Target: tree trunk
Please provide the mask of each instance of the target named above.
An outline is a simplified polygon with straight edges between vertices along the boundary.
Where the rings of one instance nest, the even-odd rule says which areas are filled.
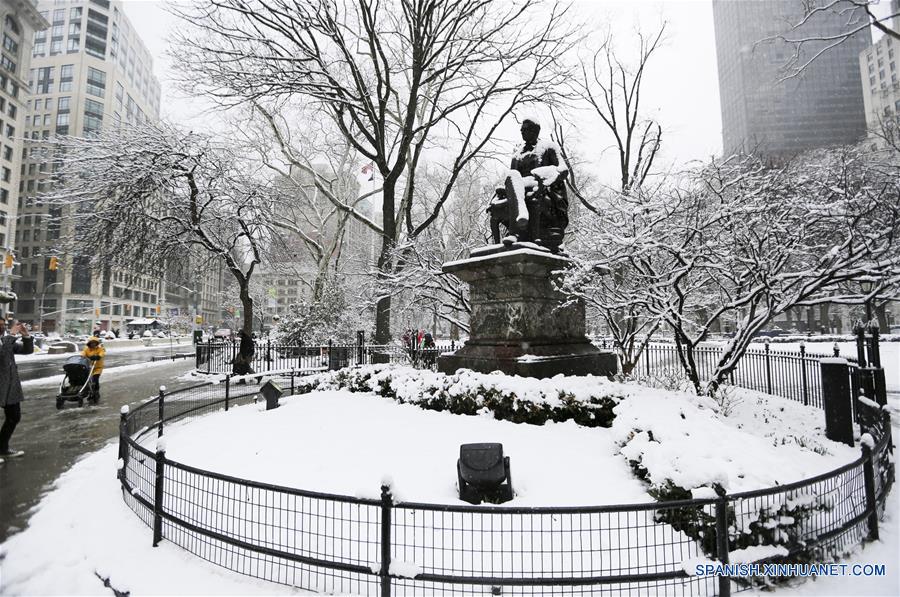
[[[382,245],[377,264],[380,275],[384,276],[391,273],[392,265],[391,252],[395,244],[396,232],[396,224],[394,215],[395,203],[395,187],[396,181],[386,177],[382,187],[382,196],[383,202],[382,209],[383,225]],[[376,344],[388,344],[392,338],[390,329],[392,300],[390,295],[379,298],[376,304],[375,339]]]
[[[890,332],[886,312],[886,302],[882,302],[881,304],[875,303],[874,307],[875,315],[879,328],[881,334],[886,334]]]
[[[243,312],[242,323],[242,330],[249,335],[252,335],[253,329],[253,300],[249,292],[249,281],[240,284],[240,298]]]

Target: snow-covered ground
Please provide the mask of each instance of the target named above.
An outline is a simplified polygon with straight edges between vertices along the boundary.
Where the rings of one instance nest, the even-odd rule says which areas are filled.
[[[512,505],[562,505],[652,502],[645,485],[634,477],[625,458],[639,454],[652,476],[675,478],[689,486],[718,481],[735,491],[794,480],[831,469],[858,456],[858,451],[823,439],[821,413],[786,400],[749,392],[738,393],[726,418],[710,400],[603,381],[627,396],[617,407],[612,429],[580,427],[570,422],[533,426],[497,421],[489,414],[462,416],[430,411],[370,394],[331,390],[283,399],[281,408],[269,412],[253,404],[166,427],[167,456],[177,461],[241,477],[302,488],[376,498],[382,481],[390,479],[397,499],[457,503],[455,464],[460,442],[500,441],[511,458],[516,497]],[[0,594],[96,594],[106,592],[96,574],[109,578],[113,587],[133,594],[289,594],[287,587],[252,580],[213,566],[165,541],[157,549],[151,548],[151,532],[123,502],[115,475],[116,445],[111,445],[77,463],[38,506],[28,529],[0,545]],[[853,561],[887,564],[889,576],[878,578],[829,578],[777,590],[789,594],[872,595],[897,594],[898,493],[895,488],[882,525],[882,540],[864,549]]]

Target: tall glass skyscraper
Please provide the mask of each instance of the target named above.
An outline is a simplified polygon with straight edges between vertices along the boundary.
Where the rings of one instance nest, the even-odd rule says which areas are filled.
[[[826,51],[797,76],[784,80],[785,68],[796,47],[783,42],[760,42],[772,36],[785,33],[803,18],[804,3],[800,0],[713,0],[713,6],[723,132],[723,148],[726,155],[737,152],[757,153],[771,159],[784,159],[809,149],[856,142],[865,136],[866,125],[860,76],[859,53],[872,43],[868,27]],[[848,23],[856,19],[866,22],[862,13],[851,16],[838,10],[819,13],[799,30],[790,33],[790,37],[818,38],[837,35],[848,30]],[[805,46],[801,61],[819,51],[827,42],[814,42]]]

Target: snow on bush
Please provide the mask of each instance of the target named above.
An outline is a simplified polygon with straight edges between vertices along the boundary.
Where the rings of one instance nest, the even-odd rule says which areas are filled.
[[[415,404],[424,409],[463,415],[474,415],[488,411],[498,420],[541,425],[549,421],[557,422],[572,421],[586,427],[610,427],[615,417],[613,410],[627,395],[603,377],[566,377],[561,375],[553,378],[540,380],[515,376],[476,373],[467,369],[451,375],[410,368],[376,365],[325,373],[308,378],[302,383],[300,392],[343,389],[355,392],[371,392],[405,403]]]

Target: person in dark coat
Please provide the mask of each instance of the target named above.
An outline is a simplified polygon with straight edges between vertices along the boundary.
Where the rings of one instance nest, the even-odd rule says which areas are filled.
[[[234,358],[232,362],[234,375],[245,375],[253,373],[251,365],[255,349],[253,338],[243,330],[239,330],[238,335],[240,342],[238,353]]]
[[[6,321],[0,318],[0,404],[4,412],[4,421],[0,431],[0,463],[5,458],[22,456],[24,452],[10,449],[9,441],[21,417],[20,403],[24,398],[15,360],[15,354],[31,354],[33,350],[33,341],[26,327],[20,323],[16,324],[11,331],[11,335],[6,335]],[[14,334],[20,333],[22,337],[22,345],[17,344]]]

